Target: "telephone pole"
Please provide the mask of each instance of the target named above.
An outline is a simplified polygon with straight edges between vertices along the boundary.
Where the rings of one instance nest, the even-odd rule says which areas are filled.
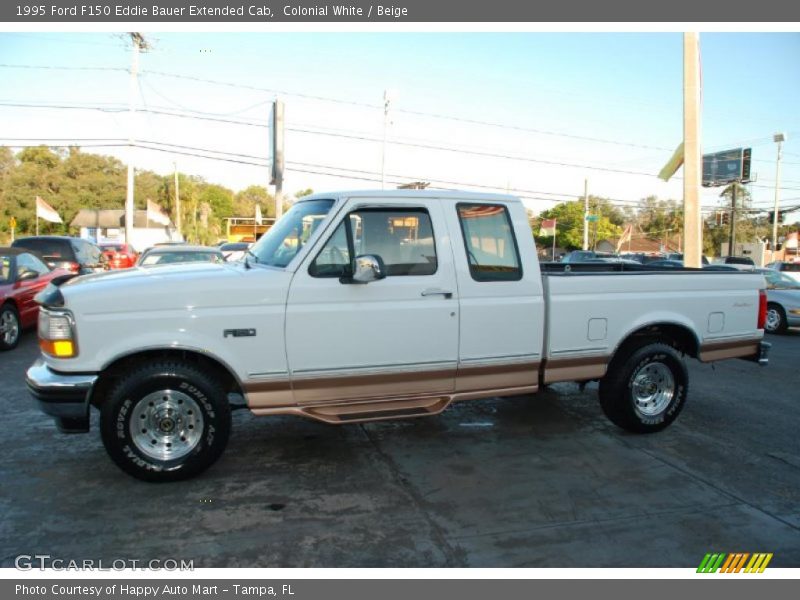
[[[385,170],[386,154],[387,140],[389,121],[389,109],[392,98],[392,92],[388,90],[384,90],[384,111],[383,134],[381,162],[381,189],[385,189]]]
[[[129,34],[132,44],[132,60],[130,73],[129,96],[129,128],[127,172],[127,181],[125,211],[125,242],[131,245],[134,221],[134,167],[133,163],[134,153],[135,104],[137,81],[140,51],[146,51],[149,47],[147,42],[141,33],[133,32]]]
[[[684,33],[684,66],[683,74],[684,94],[683,113],[684,135],[684,266],[697,268],[701,267],[702,241],[702,224],[699,199],[702,174],[702,156],[700,146],[700,69],[699,34],[695,32]]]

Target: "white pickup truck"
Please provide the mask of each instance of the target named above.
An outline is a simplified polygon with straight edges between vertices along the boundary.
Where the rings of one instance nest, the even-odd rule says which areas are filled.
[[[456,401],[532,393],[552,382],[599,380],[600,405],[614,423],[633,432],[655,432],[673,422],[685,404],[688,386],[684,355],[706,362],[738,357],[766,364],[768,345],[762,341],[766,309],[765,282],[760,274],[687,269],[658,271],[614,264],[539,264],[524,205],[514,197],[454,192],[361,192],[310,195],[300,201],[236,264],[196,264],[134,269],[76,278],[40,293],[39,335],[43,354],[27,372],[28,387],[44,412],[55,417],[62,431],[88,432],[90,406],[99,408],[101,436],[109,455],[125,471],[144,480],[165,481],[188,477],[207,469],[224,451],[231,427],[231,402],[243,399],[254,415],[296,415],[334,424],[434,415]]]

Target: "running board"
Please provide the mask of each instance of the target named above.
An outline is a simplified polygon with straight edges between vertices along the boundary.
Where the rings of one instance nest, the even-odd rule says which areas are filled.
[[[440,413],[450,404],[451,398],[447,396],[436,397],[388,400],[367,403],[328,405],[300,408],[305,416],[329,423],[350,423],[435,415]]]

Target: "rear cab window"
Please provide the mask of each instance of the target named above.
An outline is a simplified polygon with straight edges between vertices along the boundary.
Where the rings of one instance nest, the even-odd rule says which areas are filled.
[[[507,207],[499,204],[458,203],[456,207],[461,228],[471,276],[476,281],[482,282],[503,281],[519,281],[522,277],[521,260],[510,217]]]

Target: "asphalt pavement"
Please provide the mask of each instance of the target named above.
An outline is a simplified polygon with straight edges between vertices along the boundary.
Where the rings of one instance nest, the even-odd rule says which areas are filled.
[[[800,567],[800,440],[797,409],[800,398],[800,329],[783,336],[768,336],[773,346],[768,368],[737,360],[707,366],[690,360],[689,400],[677,422],[661,433],[644,436],[625,433],[605,420],[596,398],[596,385],[560,384],[537,395],[458,404],[437,417],[363,425],[329,426],[298,418],[256,418],[244,410],[235,411],[232,439],[220,462],[196,479],[172,484],[145,484],[124,474],[108,460],[100,440],[95,412],[90,434],[64,435],[36,409],[24,386],[24,371],[37,355],[35,334],[27,332],[17,350],[0,354],[0,408],[5,416],[0,439],[0,566],[11,567],[19,554],[44,554],[63,559],[193,560],[196,567],[696,567],[707,552],[774,552],[771,566]]]

